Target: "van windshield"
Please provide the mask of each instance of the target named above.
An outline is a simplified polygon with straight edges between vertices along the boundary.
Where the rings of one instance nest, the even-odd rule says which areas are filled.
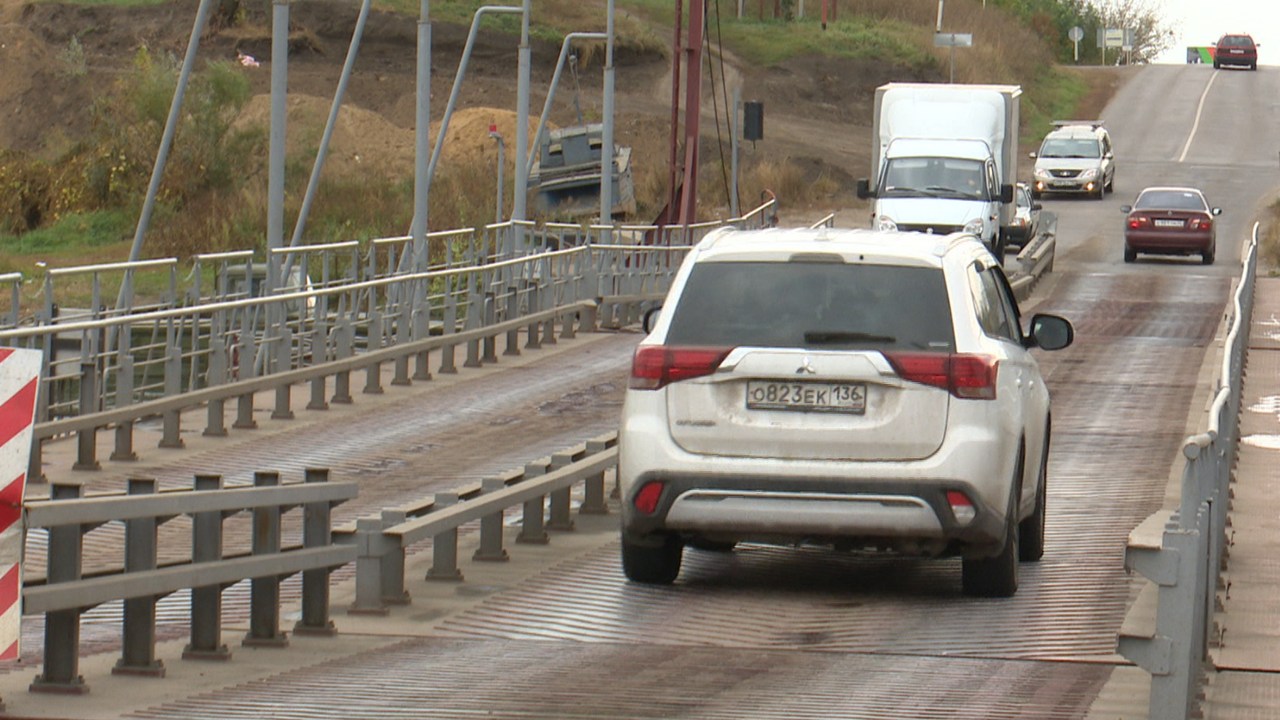
[[[980,160],[949,158],[906,157],[890,159],[886,166],[881,195],[887,197],[937,197],[987,200],[991,197],[985,181],[984,166]]]

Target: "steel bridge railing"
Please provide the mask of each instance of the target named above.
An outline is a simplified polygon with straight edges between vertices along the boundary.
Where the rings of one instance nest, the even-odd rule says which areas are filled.
[[[1125,568],[1152,581],[1145,586],[1119,635],[1116,651],[1151,674],[1150,717],[1162,720],[1183,720],[1200,716],[1200,691],[1206,679],[1208,652],[1216,640],[1213,614],[1220,605],[1218,594],[1225,561],[1230,490],[1239,442],[1239,419],[1245,357],[1248,348],[1257,271],[1258,227],[1255,223],[1244,261],[1241,279],[1228,309],[1227,330],[1219,378],[1204,431],[1186,439],[1182,451],[1185,460],[1178,507],[1152,516],[1131,533],[1125,555]],[[1154,609],[1154,626],[1148,621]]]

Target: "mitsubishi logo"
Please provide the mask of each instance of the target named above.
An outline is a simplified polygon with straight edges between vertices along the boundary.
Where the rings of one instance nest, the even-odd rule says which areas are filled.
[[[803,358],[801,366],[796,370],[796,374],[802,374],[806,373],[811,375],[817,373],[816,369],[812,366],[810,357],[806,355]]]

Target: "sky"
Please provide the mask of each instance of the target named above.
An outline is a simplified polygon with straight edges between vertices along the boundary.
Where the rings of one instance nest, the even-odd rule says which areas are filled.
[[[1259,63],[1273,65],[1280,64],[1280,0],[1157,0],[1163,3],[1165,20],[1175,31],[1175,45],[1158,58],[1157,62],[1185,63],[1187,46],[1212,45],[1220,35],[1228,32],[1250,34],[1259,45]]]

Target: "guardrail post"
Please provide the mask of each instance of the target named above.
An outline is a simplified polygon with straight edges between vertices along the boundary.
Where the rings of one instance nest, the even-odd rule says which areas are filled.
[[[337,629],[329,615],[330,591],[330,567],[302,571],[302,598],[301,617],[294,627],[294,633],[315,636],[331,636],[337,634]],[[303,511],[303,545],[307,548],[331,546],[331,507],[328,500],[305,504]],[[304,483],[324,483],[329,481],[329,470],[322,468],[307,468],[304,472]]]
[[[604,493],[605,472],[602,471],[584,480],[584,498],[578,509],[579,514],[600,515],[605,515],[609,513]],[[586,445],[587,455],[593,455],[605,451],[610,446],[606,441],[597,439],[587,441]]]
[[[399,312],[396,324],[396,341],[398,345],[403,346],[408,344],[412,341],[407,310],[409,303],[401,302],[399,306]],[[409,375],[409,354],[403,354],[396,357],[393,364],[394,368],[393,377],[390,384],[394,386],[407,386],[412,384]]]
[[[155,657],[156,633],[156,596],[125,598],[123,612],[122,635],[122,655],[112,670],[112,674],[165,677],[164,663]],[[131,518],[125,521],[125,573],[153,570],[157,567],[157,517]],[[153,494],[156,490],[156,480],[149,478],[129,478],[127,482],[129,495]]]
[[[480,545],[471,558],[475,561],[502,562],[511,559],[503,546],[504,524],[504,513],[501,509],[480,519]],[[502,478],[492,477],[482,479],[482,493],[491,493],[506,487],[506,483]]]
[[[486,311],[486,299],[473,292],[469,294],[469,300],[464,327],[467,331],[481,328],[484,323],[483,315]],[[480,354],[480,339],[471,339],[466,342],[465,358],[463,366],[469,368],[481,367]]]
[[[354,329],[348,319],[344,318],[335,327],[335,354],[338,359],[345,359],[354,356]],[[330,401],[337,404],[352,404],[352,397],[350,393],[350,370],[343,370],[336,373],[334,377],[334,393]]]
[[[527,331],[526,349],[538,349],[541,347],[540,334],[540,323],[536,320],[530,322]],[[530,285],[527,291],[527,295],[528,307],[532,313],[542,306],[540,288],[536,285]]]
[[[492,293],[486,293],[484,297],[483,317],[485,325],[490,326],[496,324],[496,296]],[[485,335],[483,342],[483,349],[482,362],[492,363],[496,363],[498,359],[496,352],[497,335]]]
[[[215,332],[210,340],[209,351],[209,364],[206,376],[206,384],[211,387],[225,383],[227,378],[227,362],[225,342],[219,332]],[[220,437],[228,435],[225,426],[225,401],[222,397],[209,400],[207,407],[207,421],[203,435],[209,437]]]
[[[280,576],[270,575],[251,579],[250,628],[242,642],[243,646],[264,647],[285,647],[288,643],[287,637],[280,629]],[[274,555],[279,553],[281,548],[281,507],[254,507],[252,549],[253,555]],[[280,484],[279,474],[273,471],[259,471],[254,473],[254,483],[256,487],[276,486]]]
[[[392,509],[383,509],[380,516],[380,528],[379,535],[381,544],[380,565],[380,602],[389,605],[405,605],[411,602],[410,596],[405,586],[405,573],[406,555],[401,536],[384,533],[386,529],[406,521],[407,517],[403,511]]]
[[[357,519],[355,539],[357,550],[356,575],[356,592],[354,602],[347,610],[348,614],[365,615],[387,615],[389,611],[383,601],[383,576],[385,546],[382,520],[377,517],[362,517]]]
[[[164,381],[165,393],[167,397],[174,397],[182,393],[181,349],[175,345],[167,343],[168,347],[164,367]],[[159,447],[178,449],[185,447],[185,443],[180,436],[181,410],[176,409],[164,411],[162,423],[162,438],[159,443]]]
[[[544,519],[545,495],[523,502],[522,528],[516,539],[516,543],[533,544],[548,544],[549,538],[544,527]],[[541,462],[526,464],[524,476],[526,479],[546,474],[546,465]]]
[[[88,687],[78,672],[81,609],[74,609],[48,612],[45,616],[45,630],[43,672],[35,678],[28,689],[33,692],[80,694],[88,692]],[[46,567],[47,583],[78,581],[81,577],[83,540],[81,525],[64,525],[49,528]],[[69,500],[82,498],[83,488],[79,485],[55,483],[50,486],[50,500]]]
[[[370,314],[368,346],[369,352],[383,348],[384,328],[382,315],[375,311]],[[367,394],[380,394],[384,392],[381,382],[381,362],[373,362],[366,366],[366,383],[362,393]]]
[[[416,306],[412,313],[413,331],[413,337],[416,341],[430,337],[429,310]],[[430,350],[421,350],[415,354],[415,371],[412,380],[428,381],[432,379],[430,368]],[[428,302],[424,297],[423,303]]]
[[[133,403],[133,360],[126,347],[122,348],[118,362],[116,385],[116,407],[123,407]],[[129,462],[136,461],[138,457],[133,447],[133,420],[123,420],[117,423],[115,430],[115,446],[109,460],[119,462]],[[128,333],[123,331],[121,342],[124,343]]]
[[[254,398],[253,393],[245,393],[237,397],[237,415],[236,419],[233,423],[232,427],[236,429],[256,429],[258,426],[253,416],[254,408]]]
[[[191,616],[190,643],[183,649],[182,658],[197,660],[229,660],[232,654],[221,639],[221,585],[194,587],[191,592]],[[192,563],[216,562],[222,559],[223,549],[223,513],[219,511],[192,514]],[[224,487],[221,475],[197,474],[194,478],[194,489],[198,491],[220,490]]]
[[[433,564],[427,571],[425,579],[431,581],[462,581],[464,577],[457,564],[458,534],[457,528],[455,527],[437,534],[433,538]],[[443,509],[459,503],[459,495],[455,492],[441,492],[434,495],[434,507]]]
[[[550,492],[549,496],[550,508],[547,529],[559,531],[572,531],[576,528],[572,517],[571,504],[571,487],[564,487]],[[549,471],[565,467],[573,463],[575,458],[573,452],[560,452],[552,455]]]
[[[79,411],[82,416],[96,412],[97,389],[97,366],[95,362],[81,361],[80,375]],[[101,469],[100,463],[96,460],[96,443],[97,427],[77,431],[77,459],[73,466],[74,470],[96,471]]]
[[[310,398],[306,408],[308,410],[325,410],[329,409],[329,405],[325,398],[327,386],[327,377],[321,376],[313,379],[310,383]]]
[[[554,345],[558,342],[556,337],[555,328],[555,318],[554,315],[542,321],[542,344]],[[541,310],[549,310],[553,308],[555,303],[554,293],[555,289],[552,285],[548,284],[543,287],[541,294],[543,299]]]
[[[561,324],[561,339],[574,339],[576,336],[575,322],[577,321],[577,310],[563,313],[559,317]]]
[[[517,286],[511,285],[508,289],[505,320],[510,321],[515,320],[519,315],[519,295]],[[519,348],[519,328],[512,328],[506,332],[504,355],[509,356],[518,356],[522,353]]]
[[[274,349],[275,361],[275,372],[286,372],[292,369],[291,351],[293,340],[293,332],[285,325],[281,330],[281,336]],[[294,414],[291,408],[291,384],[283,383],[275,387],[275,405],[270,418],[284,420],[294,419]]]
[[[446,298],[443,314],[442,334],[447,336],[456,333],[456,301],[451,291]],[[441,362],[438,372],[442,374],[453,374],[458,371],[455,364],[456,344],[443,345],[441,349]]]
[[[595,304],[590,304],[578,311],[579,332],[595,332],[598,320],[597,315],[598,306]]]

